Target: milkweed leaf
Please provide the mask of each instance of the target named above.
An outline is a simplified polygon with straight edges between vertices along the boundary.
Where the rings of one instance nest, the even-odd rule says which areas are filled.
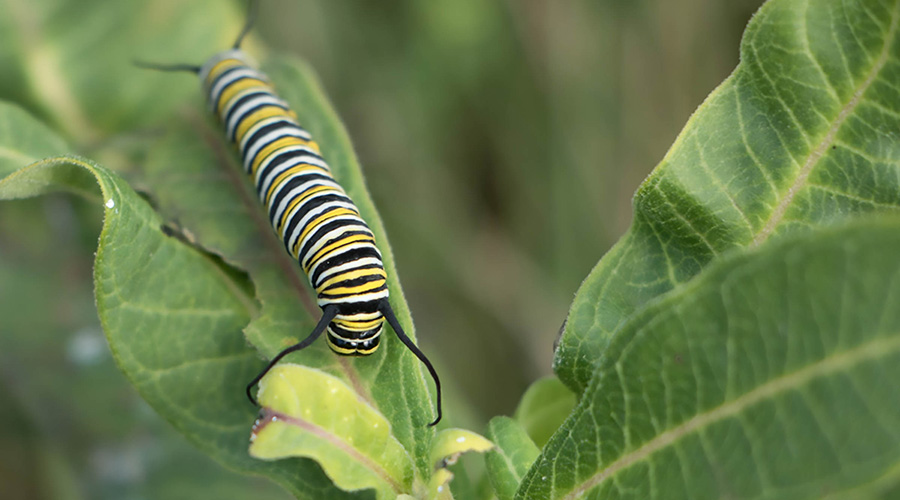
[[[340,379],[321,371],[295,364],[280,364],[273,368],[260,382],[259,400],[264,410],[254,429],[250,454],[256,458],[273,459],[302,456],[314,458],[337,486],[349,491],[373,488],[380,499],[394,498],[399,494],[412,491],[414,471],[411,458],[390,431],[390,424],[379,412],[360,399],[354,390]]]
[[[489,479],[497,496],[500,500],[511,500],[514,496],[522,479],[541,451],[517,421],[506,417],[501,416],[491,419],[488,428],[488,437],[495,443],[496,448],[488,452],[486,458]]]
[[[455,464],[462,454],[470,452],[483,453],[493,448],[494,444],[482,436],[467,430],[455,428],[441,430],[435,437],[430,454],[430,461],[433,465],[435,471],[431,478],[428,488],[428,498],[441,499],[453,497],[449,485],[454,476],[447,467]]]
[[[243,387],[261,366],[254,350],[246,345],[241,330],[249,320],[254,298],[210,256],[161,231],[163,220],[118,175],[86,159],[75,157],[57,157],[41,160],[0,180],[0,199],[23,198],[61,189],[87,191],[90,181],[99,186],[105,216],[94,268],[95,294],[99,316],[116,361],[144,398],[163,416],[198,447],[227,466],[241,471],[267,474],[301,498],[341,497],[344,493],[335,488],[315,464],[288,461],[267,463],[252,459],[246,452],[249,429],[256,412],[243,395]]]
[[[546,444],[552,434],[564,421],[574,407],[576,402],[575,396],[557,377],[545,377],[533,383],[525,392],[516,410],[514,418],[535,444],[540,447]]]
[[[161,211],[189,231],[203,248],[220,256],[227,262],[246,271],[253,282],[259,306],[245,330],[247,339],[268,358],[303,338],[311,331],[321,315],[305,275],[274,234],[248,180],[237,165],[230,145],[223,139],[217,123],[207,116],[201,94],[198,89],[193,113],[172,126],[170,133],[160,140],[148,159],[146,180]],[[429,395],[430,379],[426,379],[421,363],[400,343],[388,327],[378,351],[367,357],[351,358],[336,356],[321,340],[285,360],[319,369],[341,378],[391,421],[391,431],[413,457],[419,479],[424,481],[431,473],[428,457],[434,430],[426,425],[433,420],[433,403]],[[346,133],[323,93],[313,73],[304,63],[292,58],[273,57],[262,67],[272,80],[276,90],[298,112],[300,123],[312,133],[335,177],[350,195],[375,234],[387,271],[391,303],[408,335],[414,338],[415,333],[399,282],[388,240],[375,208],[368,195],[360,168]]]
[[[694,281],[669,293],[637,314],[613,339],[572,416],[551,439],[522,482],[516,498],[572,499],[577,498],[744,498],[791,499],[820,498],[825,494],[853,499],[859,490],[885,491],[900,484],[900,395],[896,381],[900,375],[900,218],[875,218],[774,239],[751,251],[718,260]]]
[[[590,381],[594,366],[615,332],[646,302],[690,280],[723,253],[756,246],[775,235],[808,230],[854,214],[897,211],[900,206],[900,177],[896,174],[900,151],[900,92],[895,84],[900,66],[899,3],[895,1],[769,0],[747,26],[741,45],[741,61],[736,70],[698,108],[659,165],[638,189],[634,199],[634,220],[629,230],[595,267],[576,294],[554,361],[555,373],[579,394]]]

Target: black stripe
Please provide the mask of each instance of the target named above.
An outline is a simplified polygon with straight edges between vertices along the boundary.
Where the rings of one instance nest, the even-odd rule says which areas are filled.
[[[264,103],[249,109],[241,115],[235,124],[234,129],[229,136],[229,141],[233,143],[236,142],[236,138],[238,130],[243,122],[253,113],[261,109],[268,107],[274,107],[279,108],[285,111],[289,111],[286,105],[279,103]],[[227,133],[228,122],[223,122],[226,128]]]
[[[378,335],[361,342],[362,345],[358,345],[354,346],[354,343],[342,339],[334,335],[333,336],[330,331],[327,337],[328,344],[333,344],[343,349],[351,350],[356,349],[368,352],[375,349],[379,343],[381,336]],[[353,356],[361,356],[364,354],[360,352],[354,352],[346,355]]]
[[[360,332],[352,331],[348,330],[333,322],[329,326],[329,327],[333,336],[343,340],[362,340],[374,338],[379,335],[383,327],[383,323],[377,327],[372,329]]]
[[[351,267],[344,270],[334,275],[328,277],[329,280],[336,277],[339,277],[344,274],[350,272],[354,272],[364,270],[383,270],[383,266],[379,263],[371,263],[369,264],[361,265],[357,267]],[[320,274],[326,271],[325,270],[320,265],[317,269],[317,274]],[[311,280],[310,280],[314,288],[317,289],[322,285],[317,283]]]
[[[315,252],[318,253],[321,249],[329,245],[340,242],[352,236],[359,235],[364,235],[374,237],[368,228],[358,223],[353,224],[354,221],[340,220],[326,223],[326,227],[333,222],[337,223],[323,232],[322,237],[329,231],[341,226],[355,226],[362,229],[351,229],[349,228],[345,231],[323,243],[320,249]],[[297,255],[306,257],[313,247],[319,242],[320,238],[312,238],[303,246],[299,250]],[[343,245],[336,247],[334,251],[339,250],[345,246],[360,243],[368,243],[374,245],[371,241],[366,242],[354,241],[348,241]],[[316,281],[311,280],[311,284]]]
[[[275,168],[279,165],[294,158],[307,155],[317,159],[323,159],[313,151],[297,150],[280,151],[280,150],[274,154],[278,155],[274,157],[264,169],[263,174]],[[260,179],[265,178],[262,175]]]
[[[250,67],[242,65],[228,68],[217,76],[209,86],[209,92],[211,93],[213,88],[224,78],[231,73],[247,69],[252,70]],[[237,82],[250,77],[246,77],[238,78],[221,89],[218,96],[215,96],[214,109],[217,111],[221,97],[230,86]],[[263,75],[258,75],[259,79],[263,79]],[[210,101],[214,97],[210,93]]]
[[[351,316],[358,314],[371,314],[377,312],[381,303],[381,299],[371,300],[357,302],[335,304],[338,309],[338,315]]]
[[[359,293],[333,294],[319,293],[317,298],[328,300],[335,300],[345,298],[350,298],[355,297],[360,295]],[[386,283],[385,284],[377,288],[363,292],[366,294],[376,293],[384,290],[388,287]]]
[[[282,180],[282,183],[288,183],[296,179],[301,183],[305,183],[317,180],[325,180],[334,182],[334,179],[330,176],[324,173],[315,172],[315,173],[294,174],[285,180]],[[264,201],[264,197],[266,193],[263,192],[263,187],[265,179],[265,175],[260,176],[260,182],[257,187],[257,191],[260,199]],[[275,186],[274,179],[272,183],[269,187],[270,189]]]
[[[373,273],[362,276],[333,283],[320,292],[327,292],[335,288],[344,287],[353,287],[360,286],[373,281],[386,279],[382,274]]]
[[[243,78],[239,78],[233,82],[230,83],[224,87],[219,91],[219,95],[215,96],[212,95],[212,89],[216,88],[220,80],[224,78],[231,73],[249,68],[245,66],[233,66],[218,74],[219,76],[209,84],[209,93],[210,91],[209,99],[212,100],[214,96],[216,100],[213,104],[213,108],[218,114],[219,106],[219,100],[222,99],[222,94],[224,94],[226,89],[236,82],[243,80]]]
[[[285,118],[280,118],[279,120],[262,127],[252,134],[245,143],[246,147],[242,153],[242,158],[246,163],[246,152],[250,150],[256,142],[266,135],[278,129],[293,129],[299,131],[301,135],[309,135],[307,131]]]
[[[289,237],[290,233],[304,216],[314,209],[328,202],[339,201],[348,203],[352,203],[347,196],[332,192],[315,196],[315,195],[301,203],[298,210],[287,221],[287,227],[291,230],[285,232],[285,237]],[[270,219],[274,228],[278,228],[278,221],[274,220],[277,207],[281,200],[285,198],[290,189],[282,189],[275,197],[270,206]],[[342,207],[333,207],[322,213],[326,213]],[[285,211],[287,212],[290,202],[290,200],[286,205]],[[285,184],[289,184],[294,181],[292,179]]]
[[[330,220],[315,228],[308,239],[307,243],[297,250],[301,265],[303,265],[303,261],[311,257],[308,253],[312,247],[323,238],[327,233],[340,228],[345,228],[336,239],[341,239],[350,233],[354,233],[360,231],[355,227],[363,227],[363,224],[359,221],[344,219]],[[330,210],[322,213],[328,213],[332,210]],[[310,261],[309,265],[314,264]]]
[[[373,246],[353,249],[337,255],[330,257],[326,260],[322,261],[310,277],[311,283],[316,283],[319,279],[322,273],[334,267],[369,257],[378,259],[379,263],[381,262],[381,258],[376,248]],[[383,264],[378,264],[380,268],[383,268]]]
[[[222,120],[226,124],[230,122],[231,118],[239,107],[255,97],[266,96],[276,97],[270,92],[261,89],[252,92],[237,99],[237,101],[229,105],[226,114]]]

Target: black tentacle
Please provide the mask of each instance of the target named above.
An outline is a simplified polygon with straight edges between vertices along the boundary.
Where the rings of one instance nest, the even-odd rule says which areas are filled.
[[[251,394],[252,387],[258,382],[286,355],[303,349],[307,347],[311,344],[320,336],[327,326],[334,318],[337,314],[338,310],[337,306],[329,305],[324,308],[322,317],[310,335],[300,342],[283,350],[271,360],[264,370],[261,371],[248,385],[246,389],[247,396],[254,405],[258,404]]]
[[[440,381],[436,371],[426,356],[418,348],[404,332],[388,300],[382,300],[379,308],[386,318],[400,340],[426,367],[431,375],[436,385],[437,399],[437,416],[435,420],[427,426],[434,426],[441,420],[442,416],[441,389]]]

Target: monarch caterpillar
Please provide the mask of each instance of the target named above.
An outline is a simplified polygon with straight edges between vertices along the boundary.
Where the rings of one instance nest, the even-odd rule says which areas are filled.
[[[201,66],[186,64],[161,65],[138,62],[141,67],[166,71],[188,71],[198,75],[208,98],[210,109],[224,125],[226,136],[239,150],[243,168],[250,177],[272,225],[293,259],[297,260],[316,292],[322,316],[313,330],[304,340],[281,351],[247,386],[247,397],[255,404],[251,389],[268,371],[286,355],[309,346],[325,331],[328,345],[338,355],[367,356],[377,349],[385,320],[391,325],[400,341],[425,365],[434,380],[437,391],[436,418],[429,426],[435,426],[442,418],[440,380],[432,364],[404,332],[388,300],[387,275],[373,234],[353,202],[334,178],[311,134],[298,124],[296,113],[276,94],[267,77],[257,69],[239,46],[254,22],[257,2],[251,0],[247,22],[230,50],[215,54]]]

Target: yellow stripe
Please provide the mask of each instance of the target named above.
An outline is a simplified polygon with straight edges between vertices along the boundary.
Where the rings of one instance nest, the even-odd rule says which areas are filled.
[[[309,264],[303,268],[307,270],[307,271],[313,267],[322,257],[335,249],[354,242],[369,241],[374,245],[375,242],[373,237],[365,234],[361,234],[359,235],[354,235],[344,238],[321,249],[314,256],[308,260]]]
[[[285,110],[280,107],[272,105],[268,105],[252,113],[244,118],[238,125],[235,138],[235,144],[239,144],[242,142],[244,134],[253,126],[263,119],[275,116],[286,116]]]
[[[332,342],[330,336],[329,336],[328,340],[328,344],[331,349],[336,353],[346,355],[353,354],[357,353],[357,350],[350,349],[346,349],[338,346]]]
[[[244,63],[236,59],[230,58],[232,59],[225,59],[217,63],[211,68],[206,80],[206,86],[210,87],[215,79],[228,69],[233,67],[244,66]]]
[[[316,229],[330,219],[345,215],[350,215],[359,216],[357,212],[347,208],[342,207],[322,215],[309,223],[303,231],[295,243],[292,249],[294,254],[296,255],[298,245],[306,238],[308,234]]]
[[[339,282],[363,277],[373,275],[380,275],[383,279],[386,278],[384,271],[376,268],[369,268],[365,269],[359,269],[341,273],[328,279],[317,288],[317,291],[323,291],[331,285]]]
[[[326,298],[330,296],[352,294],[357,295],[372,291],[384,285],[386,281],[385,278],[360,285],[351,287],[341,287],[335,288],[326,292],[322,292],[320,295]]]
[[[291,201],[284,211],[277,229],[279,232],[286,222],[286,220],[292,210],[298,205],[316,193],[328,190],[334,190],[333,186],[321,186],[321,185],[309,189],[303,192]]]
[[[358,353],[363,355],[367,355],[371,354],[377,350],[378,346],[379,345],[375,345],[375,346],[369,349],[364,349],[358,348],[357,351]]]
[[[258,152],[253,161],[251,169],[251,175],[255,175],[258,166],[271,154],[279,149],[294,145],[306,146],[309,141],[293,136],[287,136],[278,139],[270,143]]]
[[[273,180],[266,194],[265,204],[268,206],[272,196],[277,188],[289,177],[296,175],[301,175],[307,171],[314,172],[321,172],[328,173],[328,171],[320,166],[307,164],[300,164],[286,170]]]
[[[218,113],[221,117],[230,100],[234,98],[234,96],[246,89],[257,88],[271,92],[271,87],[261,80],[249,77],[245,77],[229,84],[222,92],[219,97],[218,106]]]
[[[353,331],[367,331],[375,328],[380,324],[384,322],[384,317],[366,322],[358,322],[356,321],[352,322],[354,326],[353,328],[349,327],[347,322],[336,321],[340,326],[348,330]]]

